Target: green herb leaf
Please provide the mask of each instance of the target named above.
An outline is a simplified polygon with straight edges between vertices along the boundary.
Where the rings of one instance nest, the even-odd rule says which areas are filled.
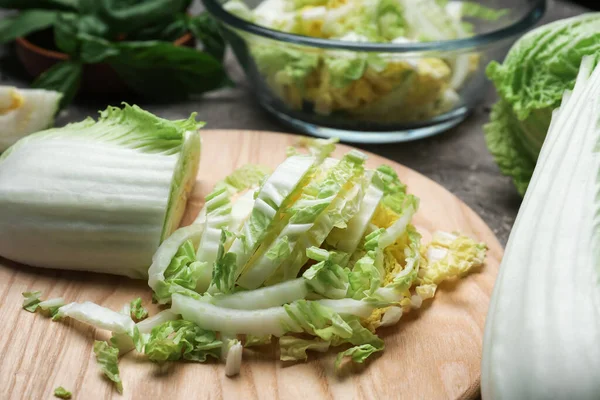
[[[64,13],[59,14],[54,27],[54,34],[56,46],[61,50],[76,59],[80,58],[79,54],[81,45],[82,37],[97,38],[101,40],[109,35],[110,28],[100,19],[93,15],[87,15]]]
[[[172,44],[158,41],[136,42],[121,42],[115,43],[88,35],[79,35],[82,41],[81,60],[86,63],[108,62],[131,88],[138,93],[156,100],[180,100],[188,98],[192,94],[197,94],[224,86],[228,81],[224,66],[217,60],[208,54],[189,48],[176,46]],[[152,85],[147,84],[152,81]]]
[[[72,395],[73,394],[61,386],[58,386],[54,391],[54,396],[58,398],[65,399],[71,399]]]
[[[143,28],[135,32],[131,32],[127,37],[127,40],[132,41],[159,40],[161,41],[172,42],[180,38],[184,35],[189,32],[187,17],[185,14],[177,15],[174,20],[171,19],[167,19],[163,22],[153,24]]]
[[[79,23],[79,29],[81,33],[86,33],[90,35],[93,35],[104,38],[109,38],[111,29],[109,25],[99,17],[91,15],[84,15],[81,19]]]
[[[190,48],[180,47],[167,43],[152,41],[154,42],[126,42],[115,44],[120,52],[119,56],[107,60],[111,65],[133,90],[150,98],[158,100],[179,100],[188,98],[192,94],[197,94],[222,87],[229,82],[223,64],[210,55]]]
[[[159,24],[176,19],[177,15],[184,14],[190,4],[190,0],[151,0],[141,1],[105,0],[80,0],[80,10],[82,15],[93,15],[99,18],[110,27],[110,36],[107,38],[117,40],[119,35],[127,37],[130,34],[150,26]]]
[[[222,61],[225,53],[225,42],[219,31],[217,22],[207,13],[205,12],[189,19],[189,29],[197,39],[201,41],[203,45],[203,50],[218,60]]]
[[[55,23],[57,16],[57,11],[41,10],[30,10],[21,12],[13,17],[4,18],[0,23],[0,43],[7,43],[36,31],[51,27]]]
[[[0,8],[6,8],[24,10],[33,9],[64,10],[68,10],[73,11],[77,9],[78,5],[78,0],[0,0]]]
[[[123,392],[123,387],[118,366],[118,359],[119,349],[111,346],[106,341],[95,341],[94,346],[94,352],[96,356],[98,365],[107,378],[114,382],[118,392],[122,394]]]
[[[54,26],[54,37],[56,46],[63,52],[73,56],[77,53],[79,47],[77,38],[78,28],[78,17],[76,14],[68,13],[58,13]]]
[[[86,34],[80,34],[78,38],[81,42],[80,58],[83,63],[90,64],[100,63],[110,58],[119,56],[120,52],[117,45],[106,40]]]
[[[80,84],[82,72],[82,66],[80,62],[74,61],[64,61],[53,66],[42,74],[32,83],[32,87],[53,90],[63,93],[63,97],[61,101],[61,108],[64,107],[70,103],[78,91]]]

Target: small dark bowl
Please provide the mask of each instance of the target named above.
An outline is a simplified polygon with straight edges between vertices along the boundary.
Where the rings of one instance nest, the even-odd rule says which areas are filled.
[[[104,95],[124,94],[130,91],[126,84],[109,64],[105,63],[91,64],[84,66],[81,85],[81,91],[86,93]],[[35,44],[31,41],[24,37],[16,38],[16,52],[18,57],[25,69],[32,77],[36,77],[58,63],[69,59],[68,54],[52,50],[46,49]],[[195,43],[195,39],[189,32],[182,36],[172,43],[176,46],[194,47]]]

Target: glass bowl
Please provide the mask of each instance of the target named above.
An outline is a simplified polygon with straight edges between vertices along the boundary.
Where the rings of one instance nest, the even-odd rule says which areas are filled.
[[[324,39],[292,34],[263,27],[237,17],[222,7],[226,0],[203,0],[205,7],[221,25],[222,34],[231,46],[262,106],[283,122],[295,129],[319,137],[338,137],[342,141],[358,143],[389,143],[415,140],[440,133],[460,123],[483,98],[486,84],[485,68],[489,61],[501,58],[514,39],[534,26],[542,17],[546,8],[546,0],[479,0],[480,4],[489,7],[507,9],[508,14],[493,22],[466,18],[473,28],[473,36],[454,40],[404,43],[371,43]],[[331,82],[322,65],[334,65],[336,60],[365,60],[350,85]],[[262,0],[243,0],[253,10]]]

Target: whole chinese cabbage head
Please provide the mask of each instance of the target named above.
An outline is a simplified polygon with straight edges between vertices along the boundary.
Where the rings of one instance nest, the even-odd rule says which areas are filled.
[[[538,156],[550,124],[552,113],[560,104],[564,91],[573,89],[582,59],[586,54],[600,59],[600,13],[589,13],[572,18],[557,21],[540,27],[525,35],[514,44],[502,64],[493,61],[487,68],[487,75],[493,82],[500,98],[492,109],[490,123],[484,127],[487,144],[503,174],[511,177],[520,193],[524,194],[531,178]]]

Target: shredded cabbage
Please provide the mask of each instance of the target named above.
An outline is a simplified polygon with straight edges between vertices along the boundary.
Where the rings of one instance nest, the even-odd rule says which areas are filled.
[[[469,79],[480,67],[480,56],[473,52],[444,57],[434,56],[417,59],[402,54],[384,53],[380,54],[335,50],[326,50],[286,44],[285,46],[245,36],[254,64],[272,91],[292,109],[301,111],[312,110],[315,114],[348,116],[380,123],[422,121],[448,112],[461,103],[460,90],[465,87]],[[487,20],[497,20],[507,14],[508,10],[491,8],[469,1],[407,0],[265,0],[252,10],[240,0],[229,0],[224,7],[239,17],[268,28],[305,36],[353,42],[372,42],[403,44],[459,39],[475,35],[473,25],[466,21],[465,17]]]
[[[55,310],[55,319],[70,317],[112,334],[110,343],[97,342],[95,349],[102,371],[121,388],[117,357],[133,350],[156,362],[179,360],[202,362],[212,359],[224,361],[226,376],[240,373],[244,347],[269,345],[274,340],[278,341],[281,361],[304,361],[309,351],[324,352],[342,345],[334,365],[338,369],[346,359],[361,364],[386,346],[376,333],[377,327],[395,325],[405,313],[422,305],[423,301],[434,296],[437,287],[443,280],[459,278],[484,262],[485,246],[462,234],[437,232],[429,244],[423,245],[412,220],[419,207],[419,200],[409,193],[393,168],[385,165],[374,169],[365,168],[366,155],[356,151],[347,152],[340,160],[332,157],[336,141],[305,138],[299,146],[289,150],[287,158],[269,176],[265,170],[249,167],[241,169],[217,184],[207,197],[203,210],[192,225],[178,229],[163,242],[155,254],[148,273],[155,300],[170,307],[150,317],[138,297],[118,312],[90,302],[64,304],[62,299],[41,300],[41,292],[25,292],[23,307],[32,312],[38,309]]]

